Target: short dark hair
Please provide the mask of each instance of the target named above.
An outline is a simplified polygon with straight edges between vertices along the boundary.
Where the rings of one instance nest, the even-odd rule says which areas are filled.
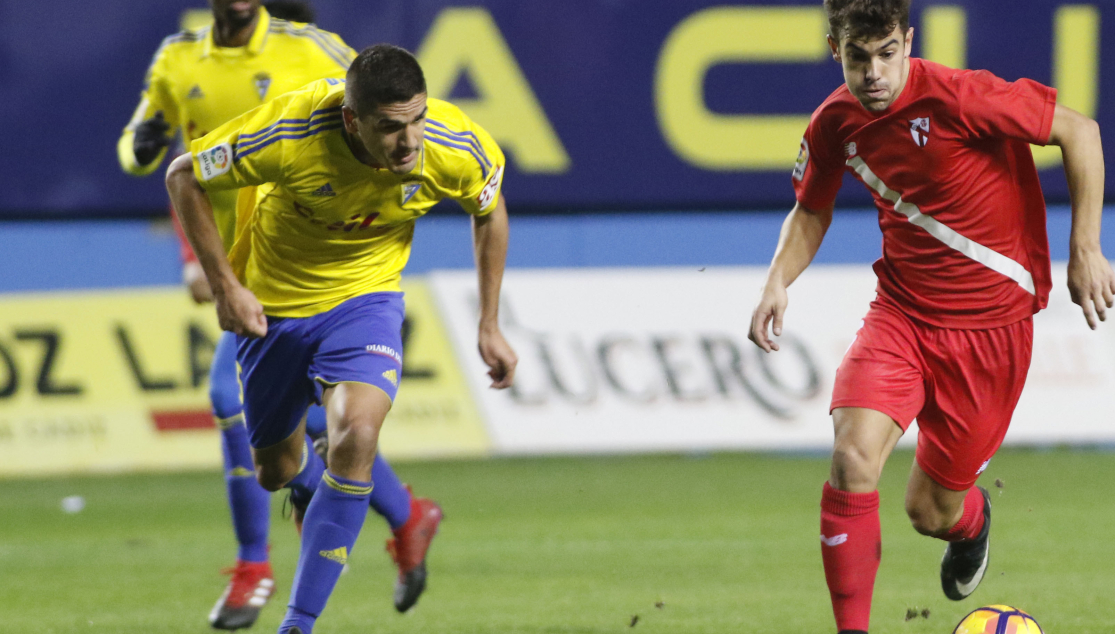
[[[264,2],[263,6],[273,17],[288,21],[308,23],[313,23],[315,20],[314,10],[309,3],[297,0],[272,0],[274,1]]]
[[[843,36],[849,39],[876,39],[888,36],[898,25],[904,33],[909,29],[910,0],[824,0],[824,6],[829,22],[829,33],[834,40],[840,41]]]
[[[346,78],[346,104],[361,117],[381,105],[410,101],[427,90],[423,71],[414,56],[403,48],[388,44],[378,44],[362,50],[349,67]]]

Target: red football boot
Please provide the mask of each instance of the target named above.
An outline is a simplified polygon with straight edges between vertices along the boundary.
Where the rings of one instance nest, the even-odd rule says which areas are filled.
[[[222,574],[231,574],[232,578],[210,614],[209,619],[210,624],[214,629],[233,630],[248,628],[254,624],[261,610],[268,601],[274,589],[273,573],[269,562],[247,562],[238,560],[235,567],[225,570]]]
[[[415,604],[425,588],[427,575],[425,560],[427,552],[443,518],[442,510],[434,501],[424,498],[417,498],[412,496],[410,517],[404,525],[393,532],[395,537],[387,540],[386,548],[399,570],[394,593],[394,606],[400,613],[408,611]]]

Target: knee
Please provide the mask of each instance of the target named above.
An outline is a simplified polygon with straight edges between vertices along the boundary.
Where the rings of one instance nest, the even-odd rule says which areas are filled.
[[[331,429],[327,461],[333,474],[357,480],[363,480],[370,477],[374,457],[376,453],[381,422],[373,417],[361,416],[353,418],[343,418]]]
[[[330,435],[330,448],[347,448],[351,450],[361,450],[374,449],[377,444],[380,426],[380,421],[368,416],[345,416],[339,421],[334,430]]]
[[[837,489],[848,491],[853,490],[874,490],[878,483],[880,468],[880,457],[870,455],[870,453],[854,445],[848,444],[838,444],[834,447],[831,472],[833,484]]]
[[[301,467],[301,455],[296,460],[284,455],[283,459],[264,461],[256,465],[256,474],[257,480],[262,488],[270,492],[278,492],[298,474]]]
[[[948,532],[951,526],[949,514],[940,509],[934,504],[918,500],[906,499],[906,512],[914,529],[920,534],[933,537],[939,537]]]

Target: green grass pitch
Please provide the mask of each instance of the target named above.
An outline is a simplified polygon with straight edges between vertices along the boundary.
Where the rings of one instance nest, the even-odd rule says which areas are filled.
[[[834,630],[819,554],[819,498],[828,458],[753,454],[716,454],[702,457],[668,456],[525,459],[400,464],[398,472],[418,490],[441,501],[447,516],[429,557],[430,587],[412,614],[398,616],[389,603],[394,574],[382,544],[388,532],[379,517],[369,513],[364,533],[315,634],[364,633],[508,634],[671,633],[826,633]],[[207,633],[206,615],[226,582],[217,570],[233,562],[234,544],[218,472],[0,481],[0,633],[74,633]],[[883,562],[876,585],[872,634],[948,633],[964,614],[982,604],[1007,603],[1029,610],[1050,633],[1107,634],[1115,628],[1115,501],[1115,454],[1083,451],[1004,450],[981,480],[993,493],[992,557],[987,579],[972,598],[956,605],[943,598],[936,575],[944,544],[915,534],[903,516],[902,493],[912,454],[899,451],[890,461],[882,483]],[[280,590],[252,631],[273,633],[282,615],[296,558],[294,526],[279,518],[280,497],[273,497],[272,554]],[[84,495],[88,507],[78,514],[63,514],[59,502],[67,495]],[[906,620],[907,610],[929,608],[929,617]]]

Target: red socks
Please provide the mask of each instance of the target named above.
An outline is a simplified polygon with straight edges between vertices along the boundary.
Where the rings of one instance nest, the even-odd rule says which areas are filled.
[[[964,509],[961,518],[956,525],[940,538],[945,541],[952,542],[973,539],[978,536],[984,525],[984,497],[978,488],[972,487],[968,491],[964,501]]]
[[[821,524],[822,558],[838,630],[868,630],[873,589],[881,557],[881,535],[878,509],[879,505],[879,493],[853,493],[837,490],[825,483],[821,503]]]

